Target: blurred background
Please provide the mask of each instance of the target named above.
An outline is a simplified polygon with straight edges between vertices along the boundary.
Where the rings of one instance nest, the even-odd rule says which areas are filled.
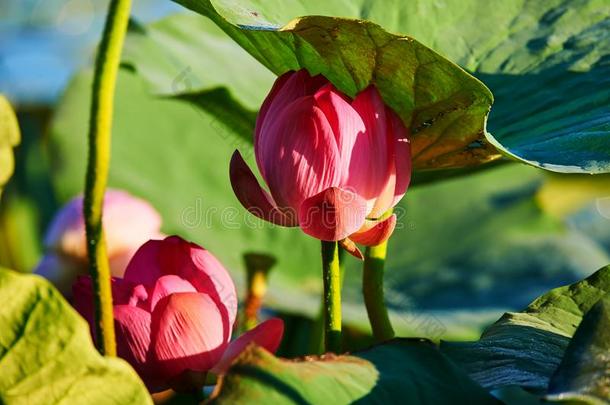
[[[232,273],[243,296],[245,275],[244,254],[249,252],[269,254],[278,259],[269,276],[269,286],[265,301],[266,310],[281,314],[287,322],[287,334],[280,354],[301,355],[317,350],[316,331],[321,289],[318,243],[295,229],[283,229],[264,224],[245,213],[233,194],[228,179],[228,161],[236,147],[252,161],[251,133],[257,110],[275,77],[205,18],[197,16],[166,0],[137,0],[134,7],[117,88],[110,185],[149,201],[162,215],[164,233],[180,235],[206,247],[216,255]],[[506,311],[519,310],[548,289],[579,280],[610,262],[610,176],[556,175],[513,162],[503,161],[475,170],[417,173],[406,196],[397,209],[398,227],[390,242],[386,276],[386,295],[398,335],[462,340],[477,339],[482,329]],[[16,108],[23,138],[16,152],[16,172],[5,190],[0,207],[0,266],[30,273],[43,256],[43,235],[58,208],[83,190],[92,60],[107,6],[105,1],[77,0],[0,1],[0,89]],[[345,269],[344,316],[354,348],[368,344],[368,323],[360,294],[361,270],[358,261],[348,256]],[[492,110],[490,131],[494,131]]]

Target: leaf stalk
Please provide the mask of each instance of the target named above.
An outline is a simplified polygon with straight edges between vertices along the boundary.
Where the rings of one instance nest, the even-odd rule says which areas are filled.
[[[110,3],[103,33],[96,58],[93,83],[88,136],[88,157],[83,209],[85,223],[89,269],[93,284],[95,317],[95,336],[99,351],[106,356],[116,356],[116,351],[111,286],[111,276],[102,224],[103,204],[109,169],[114,94],[122,48],[128,24],[132,0],[112,0]]]
[[[392,339],[395,333],[390,320],[384,297],[384,270],[387,252],[387,240],[379,245],[366,248],[364,257],[362,281],[362,288],[365,305],[375,341],[380,342],[386,341]]]

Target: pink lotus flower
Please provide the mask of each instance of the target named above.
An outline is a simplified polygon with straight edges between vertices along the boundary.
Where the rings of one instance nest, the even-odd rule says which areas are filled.
[[[206,372],[224,373],[234,358],[252,341],[273,352],[278,348],[283,332],[283,322],[278,319],[270,319],[230,343],[231,334],[237,311],[237,299],[235,287],[227,271],[211,253],[199,246],[174,235],[163,240],[150,240],[138,250],[126,269],[124,278],[113,278],[112,283],[114,312],[118,355],[128,361],[139,374],[151,392],[156,392],[172,387],[177,389],[191,385],[195,376],[204,377]],[[73,288],[75,308],[93,326],[93,307],[91,279],[83,276],[79,278]]]
[[[396,204],[405,193],[409,183],[411,170],[410,147],[407,130],[397,115],[384,104],[376,88],[371,85],[352,100],[340,92],[322,76],[311,77],[306,70],[287,73],[279,77],[263,104],[257,119],[254,143],[256,162],[262,176],[269,188],[270,194],[260,187],[254,175],[239,153],[235,152],[231,161],[230,176],[234,192],[244,207],[260,218],[282,226],[300,226],[304,232],[318,239],[329,241],[351,240],[369,246],[379,244],[390,236],[396,224],[396,216],[381,219],[382,215]]]
[[[108,253],[112,275],[118,277],[122,276],[129,261],[140,246],[150,239],[162,237],[160,230],[161,224],[161,217],[153,207],[146,201],[135,197],[126,192],[117,190],[108,190],[105,195],[103,221]],[[87,273],[87,258],[85,232],[82,210],[83,198],[79,196],[74,198],[63,207],[57,214],[48,229],[44,242],[46,253],[42,260],[34,271],[50,280],[64,295],[68,295],[75,280],[78,275]]]

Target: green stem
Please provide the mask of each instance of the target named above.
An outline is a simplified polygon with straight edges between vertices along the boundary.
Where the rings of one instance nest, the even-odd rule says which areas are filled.
[[[330,352],[339,353],[341,349],[341,275],[339,255],[339,247],[337,242],[333,242],[321,241],[321,247],[323,274],[324,296],[324,322],[325,352]]]
[[[110,273],[102,226],[102,214],[104,194],[107,182],[110,154],[113,100],[122,47],[128,23],[131,4],[131,0],[111,0],[102,38],[96,57],[88,137],[89,141],[88,160],[83,208],[86,230],[88,255],[90,272],[93,282],[96,326],[95,330],[97,343],[101,354],[116,356]]]
[[[322,295],[317,317],[313,321],[310,336],[308,353],[313,354],[322,354],[324,351],[324,330],[325,308],[325,301]],[[341,288],[343,288],[343,283],[345,271],[345,250],[339,247],[339,260],[341,280]]]
[[[385,341],[393,338],[395,334],[389,318],[387,308],[385,304],[384,297],[383,281],[384,277],[384,268],[387,251],[387,241],[379,245],[366,248],[363,267],[363,276],[362,285],[365,304],[374,337],[377,342]]]

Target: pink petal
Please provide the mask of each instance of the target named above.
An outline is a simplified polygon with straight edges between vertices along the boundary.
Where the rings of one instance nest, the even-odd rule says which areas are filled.
[[[377,199],[387,183],[393,161],[392,146],[388,142],[386,112],[386,108],[377,90],[372,86],[358,94],[351,106],[357,111],[364,123],[365,131],[359,133],[354,143],[349,165],[348,176],[344,183],[346,188],[350,188],[366,199],[369,212],[371,211]]]
[[[136,281],[146,285],[149,289],[153,289],[159,279],[167,275],[175,275],[187,281],[199,292],[205,293],[216,302],[223,319],[223,329],[227,334],[226,339],[230,338],[231,329],[236,317],[237,309],[237,296],[233,282],[228,272],[212,254],[198,245],[189,242],[177,236],[170,236],[162,241],[149,241],[138,251],[128,266],[125,276],[125,280]],[[150,303],[154,306],[158,299]]]
[[[136,306],[145,309],[149,309],[150,305],[148,301],[148,291],[144,285],[140,284],[133,287],[129,296],[128,301],[128,305],[132,306]],[[119,302],[112,301],[116,304]]]
[[[197,291],[190,282],[176,275],[167,275],[159,278],[156,283],[152,291],[148,309],[151,313],[159,300],[171,294],[179,292],[197,292]]]
[[[397,204],[406,192],[410,182],[412,169],[411,162],[411,145],[408,136],[408,131],[397,114],[388,109],[388,126],[392,128],[392,134],[394,141],[394,164],[393,171],[396,177],[395,182],[394,198],[392,203],[392,207]]]
[[[269,133],[260,146],[264,151],[262,162],[270,191],[279,208],[284,211],[292,209],[297,213],[302,201],[332,186],[338,186],[341,179],[341,166],[338,148],[332,129],[322,110],[315,105],[314,97],[304,97],[285,107],[268,128]]]
[[[142,243],[132,250],[127,250],[121,253],[118,253],[112,256],[109,256],[109,259],[111,274],[114,278],[115,277],[123,278],[127,267],[128,267],[129,263],[141,245],[145,243],[147,240],[142,242]],[[163,234],[159,234],[153,237],[156,239],[161,239],[165,237]]]
[[[261,124],[263,123],[270,108],[274,103],[278,97],[278,95],[283,89],[285,84],[296,75],[296,71],[289,71],[277,77],[269,93],[266,97],[262,104],[257,117],[257,121],[255,131],[256,134],[260,129]],[[282,94],[282,97],[292,96],[289,94]],[[275,105],[274,108],[278,108]]]
[[[223,319],[223,328],[228,335],[224,337],[229,340],[237,312],[237,296],[235,287],[231,277],[225,268],[210,252],[196,244],[187,241],[177,236],[170,236],[164,240],[159,250],[159,261],[164,273],[177,275],[186,280],[199,292],[207,294],[217,305]]]
[[[375,219],[382,217],[389,209],[393,207],[393,203],[395,199],[396,174],[395,171],[394,166],[392,163],[392,170],[383,189],[380,192],[377,198],[374,202],[373,206],[370,210],[368,217]]]
[[[152,337],[150,357],[156,364],[157,370],[168,380],[176,377],[188,370],[203,372],[210,370],[220,359],[228,343],[222,317],[215,302],[207,294],[197,293],[176,293],[161,299],[156,306],[152,316]]]
[[[91,334],[95,338],[93,327],[95,321],[94,314],[93,292],[92,281],[89,276],[79,276],[74,284],[72,288],[72,295],[73,305],[79,314],[89,323]],[[113,300],[113,305],[130,305],[137,306],[146,300],[147,296],[141,294],[146,294],[145,289],[128,281],[116,278],[111,278],[111,284]]]
[[[346,238],[339,241],[339,245],[352,256],[360,260],[363,260],[364,256],[360,250],[352,240],[348,238]]]
[[[135,297],[142,299],[148,298],[140,295],[142,290],[140,290],[136,284],[122,279],[113,277],[111,280],[111,284],[113,300],[113,304],[121,305],[123,304],[128,305],[130,301]],[[76,281],[73,286],[73,292],[75,300],[78,298],[83,297],[87,299],[92,296],[93,292],[92,281],[90,276],[78,276]]]
[[[150,239],[159,236],[162,219],[160,215],[147,201],[133,196],[126,192],[117,190],[106,191],[104,202],[103,222],[109,257],[125,254],[133,255],[141,245]],[[124,266],[122,270],[114,269],[117,276],[123,276]]]
[[[114,305],[114,312],[117,349],[118,356],[129,362],[138,373],[149,389],[153,392],[159,391],[166,388],[166,384],[162,382],[148,360],[148,352],[151,341],[151,314],[143,309],[126,305]]]
[[[88,323],[90,327],[90,334],[95,340],[95,335],[93,327],[95,322],[94,315],[94,311],[93,296],[91,278],[88,276],[79,276],[74,284],[72,288],[72,304],[77,311]]]
[[[353,163],[351,163],[356,142],[361,143],[363,142],[359,139],[365,136],[366,129],[363,120],[359,114],[352,106],[343,94],[337,91],[332,84],[327,84],[320,89],[315,95],[316,104],[324,113],[332,129],[338,147],[342,169],[342,183],[346,184],[355,170],[361,171],[359,167],[355,168]]]
[[[410,144],[407,135],[407,131],[399,117],[392,111],[388,107],[387,111],[388,123],[388,138],[393,151],[391,153],[392,159],[390,175],[384,188],[380,193],[369,215],[372,219],[380,217],[388,210],[396,205],[405,194],[411,178],[411,157]]]
[[[235,151],[232,157],[230,165],[230,178],[232,187],[235,194],[242,205],[251,213],[260,218],[278,225],[285,226],[298,226],[296,218],[291,218],[278,209],[272,198],[265,190],[261,188],[256,178],[238,151]]]
[[[159,259],[160,249],[163,244],[163,240],[149,240],[138,249],[128,265],[124,275],[125,280],[151,287],[156,283],[156,280],[164,274],[160,265]]]
[[[191,257],[197,271],[196,275],[191,276],[187,275],[187,277],[196,288],[200,292],[206,293],[216,302],[223,317],[228,316],[228,324],[224,326],[230,332],[226,339],[230,338],[231,329],[237,317],[238,303],[236,288],[230,275],[221,263],[207,250],[195,244],[191,244]]]
[[[261,151],[259,144],[261,140],[261,129],[264,125],[267,114],[272,105],[274,106],[274,113],[277,114],[277,109],[282,106],[278,103],[274,103],[277,97],[284,85],[296,72],[289,71],[277,78],[270,92],[265,99],[258,113],[256,123],[254,137],[254,144],[255,156],[258,168],[262,168],[259,151]],[[265,179],[265,175],[261,172],[261,173]],[[282,96],[287,98],[288,95]]]
[[[186,278],[186,274],[191,274],[194,266],[192,261],[191,252],[191,243],[176,235],[166,237],[159,246],[157,260],[161,273],[166,275],[173,274]]]
[[[358,195],[349,191],[335,187],[331,187],[304,201],[299,210],[299,223],[304,232],[318,239],[328,241],[337,241],[345,238],[359,229],[364,224],[366,213],[366,202]]]
[[[267,181],[267,177],[265,172],[263,163],[265,150],[261,145],[268,142],[268,136],[274,136],[269,131],[269,127],[277,118],[285,107],[297,99],[307,96],[313,95],[315,91],[328,82],[323,76],[319,75],[314,77],[310,76],[307,70],[302,69],[296,72],[289,71],[278,78],[262,105],[259,113],[257,119],[254,138],[255,150],[257,164],[265,181]]]
[[[251,330],[243,334],[238,338],[229,344],[221,359],[214,367],[211,371],[216,374],[224,374],[229,368],[232,363],[243,351],[249,345],[253,343],[264,348],[274,354],[281,342],[284,330],[284,324],[282,320],[278,318],[272,318],[258,325]]]
[[[405,194],[411,177],[411,164],[410,145],[407,135],[407,131],[399,117],[390,109],[386,106],[387,128],[387,136],[389,149],[388,154],[390,161],[390,171],[383,189],[379,193],[368,215],[371,218],[379,218],[391,208],[395,206]]]
[[[82,215],[83,203],[83,197],[79,196],[72,199],[66,204],[61,209],[55,216],[50,225],[46,233],[44,240],[44,247],[52,251],[79,258],[86,260],[87,255],[86,250],[85,232],[84,223]]]
[[[120,356],[129,360],[131,364],[143,365],[146,361],[148,349],[150,345],[151,314],[140,308],[127,305],[115,305],[113,309],[117,334],[117,346]]]
[[[375,246],[387,240],[391,235],[395,229],[397,218],[395,214],[394,214],[383,220],[379,221],[366,220],[364,225],[357,232],[350,235],[350,239],[357,243],[367,246]]]
[[[124,191],[110,189],[106,193],[104,199],[104,212],[103,221],[108,253],[111,262],[112,272],[114,276],[122,277],[125,270],[126,260],[118,260],[117,256],[127,256],[127,260],[131,257],[138,247],[150,238],[160,234],[161,217],[153,207],[146,201],[135,197]],[[83,197],[76,197],[64,206],[53,220],[45,237],[45,247],[54,252],[82,261],[86,261],[86,248],[84,222],[82,215]]]

